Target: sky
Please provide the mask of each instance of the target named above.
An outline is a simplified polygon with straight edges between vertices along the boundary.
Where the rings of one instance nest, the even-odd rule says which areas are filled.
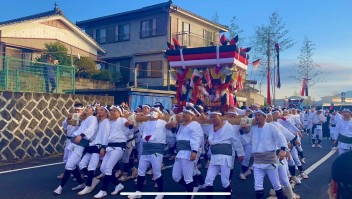
[[[295,80],[288,78],[290,71],[294,70],[294,64],[298,63],[297,57],[299,56],[302,46],[304,38],[307,37],[315,46],[313,58],[314,62],[320,66],[322,71],[325,73],[322,77],[325,82],[321,82],[310,88],[309,93],[314,100],[320,100],[321,97],[352,90],[352,72],[351,68],[352,58],[352,1],[348,0],[325,1],[319,0],[294,0],[289,1],[277,0],[249,0],[245,1],[231,0],[173,0],[174,4],[185,9],[209,19],[218,14],[220,23],[224,25],[229,25],[233,16],[237,16],[239,29],[244,30],[243,36],[248,37],[253,35],[257,26],[268,24],[269,16],[276,11],[285,23],[289,38],[293,39],[296,44],[291,48],[280,53],[281,80],[282,88],[276,90],[276,98],[282,98],[286,96],[292,96],[295,91],[299,93],[301,89],[301,84]],[[10,1],[2,1],[2,7],[7,9],[1,9],[0,21],[8,20],[47,11],[53,9],[55,1],[59,6],[65,16],[73,22],[114,14],[139,8],[159,3],[166,2],[167,0],[58,0],[12,0]],[[261,92],[266,97],[266,83],[264,79],[258,77],[258,72],[252,70],[250,65],[248,72],[250,77],[262,83]]]

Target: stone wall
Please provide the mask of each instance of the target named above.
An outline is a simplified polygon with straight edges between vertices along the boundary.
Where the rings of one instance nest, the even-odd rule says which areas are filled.
[[[6,162],[30,158],[47,156],[63,152],[63,148],[66,137],[61,126],[62,122],[77,101],[84,105],[98,101],[104,104],[113,104],[114,98],[110,96],[78,95],[64,94],[29,93],[19,92],[0,92],[0,162]]]

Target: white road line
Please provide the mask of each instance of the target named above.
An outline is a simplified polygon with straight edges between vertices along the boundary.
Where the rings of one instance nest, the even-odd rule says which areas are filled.
[[[0,172],[0,174],[2,174],[14,172],[19,171],[32,169],[37,168],[46,167],[56,165],[62,164],[65,162],[57,162],[59,163],[55,163],[42,165],[37,166],[29,167],[18,169],[11,170],[5,171]]]
[[[321,159],[312,165],[307,169],[305,171],[306,174],[308,174],[310,173],[314,170],[329,158],[338,150],[331,150],[330,152]]]
[[[215,196],[222,195],[229,195],[232,193],[228,192],[210,192],[212,193],[206,192],[121,192],[120,195],[176,195],[181,196],[181,195],[185,196],[190,195],[196,195],[200,196],[207,195],[217,195]]]

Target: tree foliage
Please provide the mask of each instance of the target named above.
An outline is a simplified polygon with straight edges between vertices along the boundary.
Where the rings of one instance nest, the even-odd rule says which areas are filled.
[[[277,41],[280,47],[280,52],[281,52],[292,47],[296,43],[288,36],[289,32],[286,28],[286,24],[282,19],[277,12],[273,12],[269,19],[268,24],[264,24],[260,26],[256,27],[255,34],[251,38],[252,47],[254,58],[253,60],[260,59],[263,65],[268,62],[268,54],[270,54],[270,60],[272,64],[275,56],[276,56],[274,52],[275,47],[274,46]],[[265,76],[267,71],[267,67],[259,67],[260,75]]]
[[[289,78],[295,79],[298,83],[302,84],[302,78],[308,78],[309,80],[309,87],[314,86],[316,83],[324,81],[321,77],[324,73],[320,70],[320,66],[314,63],[313,57],[314,53],[313,52],[315,49],[315,44],[306,37],[305,36],[300,52],[299,56],[297,58],[299,62],[299,63],[294,64],[291,70],[289,71],[291,72]]]
[[[81,57],[80,59],[76,59],[74,63],[77,69],[77,77],[80,78],[90,78],[94,75],[98,74],[99,72],[96,68],[96,64],[94,60],[92,58],[88,57]]]
[[[52,60],[58,60],[59,64],[62,65],[70,66],[71,64],[71,60],[69,56],[68,55],[68,50],[65,45],[59,42],[51,42],[45,44],[45,48],[44,53],[40,56],[36,58],[36,61],[42,62],[46,62],[47,55],[49,54],[52,56]]]
[[[243,46],[244,43],[246,38],[240,35],[244,32],[241,28],[240,28],[238,24],[238,20],[236,16],[233,16],[232,20],[231,18],[231,22],[229,26],[229,33],[230,39],[234,38],[237,34],[239,36],[238,43],[237,41],[238,46]]]
[[[214,23],[219,23],[219,16],[217,12],[216,12],[214,16],[213,14],[211,21],[216,22]]]

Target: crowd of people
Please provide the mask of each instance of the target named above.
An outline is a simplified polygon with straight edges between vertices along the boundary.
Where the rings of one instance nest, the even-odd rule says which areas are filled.
[[[208,199],[212,198],[211,192],[214,192],[213,182],[220,172],[223,190],[218,190],[229,194],[225,198],[231,198],[232,189],[231,182],[234,172],[235,160],[241,165],[240,173],[234,175],[245,181],[253,172],[255,196],[259,199],[264,198],[264,176],[268,176],[272,186],[270,193],[280,199],[285,197],[291,199],[301,197],[293,192],[295,184],[302,184],[301,179],[307,179],[308,175],[304,171],[303,165],[305,160],[301,141],[305,133],[311,133],[312,147],[320,148],[323,137],[323,125],[327,120],[325,114],[321,108],[299,109],[288,109],[277,107],[267,107],[262,110],[255,104],[248,108],[230,108],[226,113],[214,108],[208,110],[202,106],[189,103],[182,109],[174,105],[171,111],[165,110],[163,105],[158,102],[153,105],[146,104],[139,106],[133,111],[129,111],[127,103],[123,103],[118,106],[105,106],[98,103],[86,106],[76,103],[72,111],[62,124],[67,136],[64,154],[65,169],[63,173],[57,177],[62,181],[53,193],[60,195],[71,174],[79,184],[71,190],[79,190],[78,195],[89,194],[101,182],[100,190],[93,198],[102,198],[106,196],[108,187],[111,182],[115,188],[111,195],[118,195],[124,188],[123,183],[128,180],[136,180],[136,193],[127,198],[141,198],[141,193],[146,182],[146,173],[152,173],[159,194],[154,198],[163,199],[164,183],[162,171],[164,157],[174,162],[172,169],[172,179],[183,187],[188,192],[196,192],[202,189],[209,193]],[[336,111],[329,112],[329,127],[334,146],[338,146],[340,155],[352,149],[352,134],[351,111],[347,109],[343,109],[341,114]],[[204,176],[200,171],[197,165],[202,158],[207,162],[207,171]],[[85,180],[81,174],[86,175]],[[190,194],[187,198],[193,198]]]

